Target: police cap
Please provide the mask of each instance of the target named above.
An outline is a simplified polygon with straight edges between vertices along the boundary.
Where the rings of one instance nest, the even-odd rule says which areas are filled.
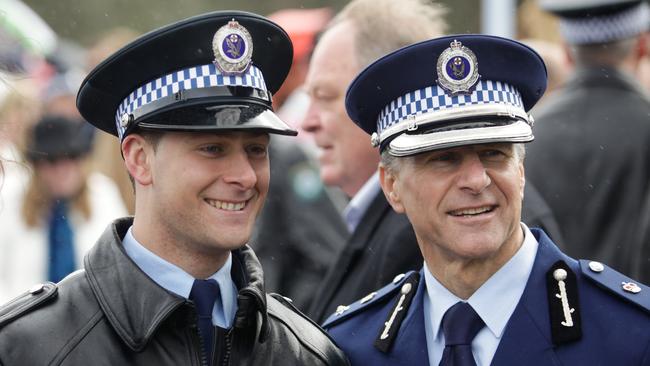
[[[646,2],[641,0],[540,0],[539,4],[541,8],[560,17],[560,32],[568,44],[579,45],[604,43],[627,39],[637,35],[647,30],[650,22],[650,11]]]
[[[182,131],[260,130],[271,133],[293,135],[298,133],[272,113],[271,95],[278,90],[290,70],[293,51],[289,38],[282,28],[265,18],[251,13],[235,11],[220,11],[197,16],[151,31],[122,48],[91,71],[81,85],[77,98],[77,105],[83,117],[95,126],[122,139],[137,128],[159,130]]]
[[[400,49],[376,61],[360,73],[351,84],[346,95],[346,109],[352,120],[364,130],[372,135],[371,142],[382,150],[387,149],[392,156],[405,156],[431,150],[471,144],[498,142],[532,142],[532,119],[527,113],[544,93],[547,83],[547,73],[543,61],[535,51],[519,42],[499,37],[483,35],[455,35],[429,40]]]

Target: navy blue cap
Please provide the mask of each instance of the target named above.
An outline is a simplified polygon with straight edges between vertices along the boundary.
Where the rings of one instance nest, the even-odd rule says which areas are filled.
[[[513,40],[487,35],[456,35],[429,40],[403,48],[381,58],[362,71],[351,84],[346,94],[346,108],[351,119],[372,137],[371,142],[382,150],[388,147],[391,155],[404,156],[430,150],[462,145],[493,142],[527,142],[532,140],[532,119],[527,113],[544,93],[547,83],[546,68],[540,56],[529,47]]]
[[[147,33],[121,49],[97,66],[82,83],[77,98],[77,106],[84,118],[100,129],[122,138],[137,128],[148,129],[186,131],[210,131],[252,129],[287,135],[297,135],[296,131],[282,121],[272,112],[271,95],[278,90],[289,72],[293,53],[291,41],[285,31],[273,22],[259,15],[237,11],[219,11],[192,17]]]
[[[560,17],[560,32],[568,44],[581,45],[612,42],[629,38],[648,30],[650,19],[650,10],[645,0],[538,0],[541,8]]]

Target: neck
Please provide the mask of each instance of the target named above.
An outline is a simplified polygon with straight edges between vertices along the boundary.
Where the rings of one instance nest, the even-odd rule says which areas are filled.
[[[226,262],[231,251],[222,250],[205,251],[188,244],[175,241],[171,242],[168,240],[169,236],[157,231],[147,229],[155,226],[147,225],[141,218],[135,215],[132,231],[134,238],[143,246],[164,260],[175,265],[197,279],[206,279],[221,269]]]
[[[462,257],[439,248],[433,245],[420,245],[425,261],[426,266],[434,277],[446,288],[452,293],[463,300],[467,300],[495,273],[511,258],[513,257],[522,245],[524,240],[523,229],[519,227],[511,239],[504,243],[498,251],[492,255],[477,257]]]

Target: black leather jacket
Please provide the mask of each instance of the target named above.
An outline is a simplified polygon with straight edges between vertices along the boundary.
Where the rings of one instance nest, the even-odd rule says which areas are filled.
[[[0,308],[0,365],[11,366],[24,365],[205,365],[202,356],[193,303],[158,286],[133,263],[124,252],[121,241],[133,219],[119,219],[109,227],[85,259],[85,270],[77,271],[56,285],[51,283],[36,287]],[[283,297],[264,294],[261,266],[252,250],[246,247],[233,252],[233,278],[238,288],[238,308],[233,327],[218,334],[216,365],[348,365],[346,358],[319,327],[298,312]]]

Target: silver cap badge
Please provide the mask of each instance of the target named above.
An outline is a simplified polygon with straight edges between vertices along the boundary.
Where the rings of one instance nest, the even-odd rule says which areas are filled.
[[[470,93],[480,78],[478,71],[478,64],[476,56],[469,48],[463,46],[461,42],[455,40],[450,43],[450,47],[444,50],[439,57],[437,63],[438,85],[446,91],[453,95]]]
[[[220,71],[227,75],[240,74],[246,71],[251,64],[253,49],[253,43],[251,35],[246,28],[239,24],[236,20],[233,19],[225,25],[218,29],[213,38],[212,46],[215,58],[214,63]]]

